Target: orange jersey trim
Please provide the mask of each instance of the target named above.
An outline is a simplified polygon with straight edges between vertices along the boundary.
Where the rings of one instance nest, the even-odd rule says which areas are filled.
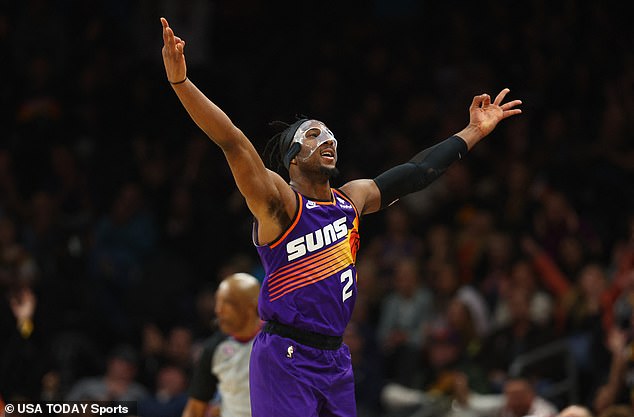
[[[323,272],[317,276],[308,276],[302,279],[297,281],[291,286],[287,289],[281,293],[270,298],[270,301],[274,301],[291,292],[304,287],[318,282],[331,277],[338,272],[348,267],[350,263],[343,260],[335,267]]]
[[[297,213],[294,220],[287,230],[279,237],[276,241],[272,242],[268,245],[270,249],[272,249],[279,245],[288,235],[295,227],[299,221],[303,210],[303,198],[301,194],[297,193],[296,194],[298,197],[298,208]]]
[[[359,218],[359,213],[356,206],[352,200],[345,194],[341,191],[337,189],[333,189],[333,192],[348,202],[353,208],[355,212],[356,217]]]
[[[268,287],[268,293],[270,301],[274,301],[291,292],[310,284],[318,282],[331,276],[353,264],[352,256],[349,250],[348,240],[342,240],[342,241],[328,249],[312,255],[305,259],[295,264],[287,265],[281,268],[273,274],[269,276]]]
[[[331,201],[327,201],[311,200],[309,201],[313,201],[315,204],[322,205],[333,205],[336,203],[333,192],[334,189],[331,189]]]
[[[333,246],[319,252],[313,254],[297,262],[286,265],[280,268],[273,273],[269,275],[268,283],[271,283],[276,281],[281,276],[289,275],[299,269],[303,268],[304,266],[311,265],[316,262],[331,255],[336,252],[340,252],[341,246],[344,246],[347,241],[343,239],[342,241]]]
[[[347,264],[351,264],[351,259],[348,253],[343,252],[339,252],[330,257],[323,259],[319,263],[313,264],[295,272],[296,273],[286,275],[277,280],[274,284],[268,286],[269,293],[273,293],[281,287],[285,286],[302,277],[305,277],[309,275],[317,275],[342,261],[347,261]]]

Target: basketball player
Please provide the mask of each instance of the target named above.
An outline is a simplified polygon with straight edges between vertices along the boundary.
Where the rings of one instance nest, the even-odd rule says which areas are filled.
[[[214,405],[211,409],[211,416],[235,417],[251,417],[249,390],[249,363],[251,350],[254,338],[261,328],[261,323],[257,311],[257,305],[260,286],[257,278],[245,273],[239,273],[228,276],[221,282],[215,294],[216,300],[215,309],[219,330],[206,341],[204,349],[196,365],[191,383],[188,401],[181,417],[205,417],[210,400],[218,393],[220,398],[220,407]]]
[[[260,317],[267,322],[254,341],[250,369],[251,404],[253,417],[279,417],[355,416],[354,385],[349,350],[342,342],[342,335],[351,315],[356,297],[355,255],[359,245],[358,235],[359,217],[385,208],[404,195],[424,188],[496,127],[501,120],[520,113],[519,99],[501,104],[509,89],[502,90],[492,102],[488,94],[476,95],[469,109],[470,121],[467,127],[455,135],[415,156],[411,161],[395,167],[373,179],[354,180],[337,189],[330,188],[330,179],[336,172],[338,141],[324,123],[310,119],[299,119],[274,138],[279,159],[288,171],[290,182],[267,168],[250,141],[215,104],[208,99],[188,78],[184,53],[185,41],[175,36],[166,19],[162,18],[164,44],[162,51],[168,81],[193,120],[223,151],[238,187],[255,219],[253,238],[266,272],[258,303]]]

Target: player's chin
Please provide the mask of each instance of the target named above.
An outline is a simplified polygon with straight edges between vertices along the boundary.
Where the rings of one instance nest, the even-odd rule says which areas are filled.
[[[320,168],[320,172],[329,179],[333,179],[339,176],[339,171],[334,164],[331,165],[322,165]]]

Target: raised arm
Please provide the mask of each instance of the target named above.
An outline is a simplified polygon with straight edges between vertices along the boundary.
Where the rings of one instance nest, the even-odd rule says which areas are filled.
[[[239,128],[235,126],[227,115],[201,92],[187,77],[187,70],[184,52],[185,41],[176,36],[165,18],[161,18],[164,44],[162,54],[168,80],[185,109],[193,120],[207,136],[221,148],[227,160],[239,190],[245,198],[249,208],[259,222],[258,238],[263,243],[272,240],[286,227],[287,218],[294,213],[296,202],[293,191],[279,175],[267,169],[259,155],[252,144]]]
[[[520,114],[522,110],[514,108],[522,103],[519,99],[502,104],[504,98],[510,90],[506,87],[496,97],[492,104],[489,94],[482,94],[474,97],[469,109],[470,121],[467,127],[449,138],[419,153],[406,163],[392,168],[372,180],[366,179],[351,181],[340,188],[352,198],[360,212],[366,214],[374,212],[386,207],[406,195],[423,189],[441,175],[455,161],[461,158],[481,140],[494,130],[499,122],[513,115]]]

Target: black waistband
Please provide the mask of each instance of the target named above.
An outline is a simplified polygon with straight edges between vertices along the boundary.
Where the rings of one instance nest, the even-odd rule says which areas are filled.
[[[273,321],[269,321],[263,326],[263,331],[267,333],[276,334],[280,336],[289,338],[301,344],[312,347],[325,350],[337,350],[342,344],[342,337],[323,335],[318,333],[302,330]]]

